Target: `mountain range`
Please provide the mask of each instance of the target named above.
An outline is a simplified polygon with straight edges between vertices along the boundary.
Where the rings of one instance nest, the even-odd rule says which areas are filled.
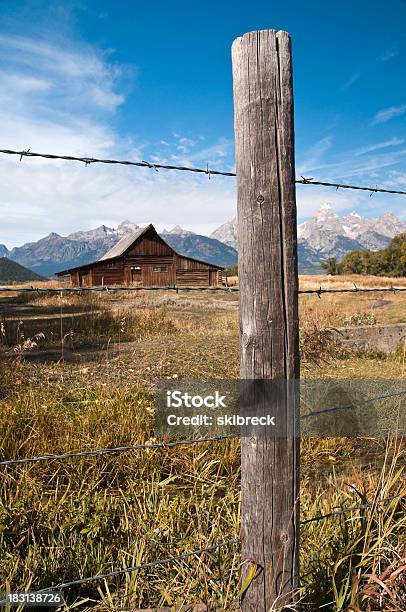
[[[301,271],[315,271],[320,268],[320,262],[330,257],[335,257],[340,260],[350,250],[367,249],[375,251],[386,247],[394,236],[406,231],[406,224],[391,213],[386,213],[377,218],[366,218],[354,212],[344,216],[337,215],[329,204],[323,204],[313,217],[298,226],[298,247],[299,267]],[[212,232],[211,237],[237,249],[237,221],[235,217]]]
[[[61,270],[82,265],[99,259],[119,240],[124,236],[135,232],[140,226],[129,221],[124,221],[115,228],[111,228],[104,225],[92,230],[74,232],[65,237],[53,232],[37,241],[24,244],[20,247],[15,247],[9,251],[5,245],[0,245],[0,256],[13,260],[41,275],[50,276]],[[161,232],[162,237],[178,252],[185,255],[227,267],[235,264],[237,260],[237,254],[234,248],[215,239],[185,230],[176,225],[172,230]]]
[[[377,219],[365,218],[354,212],[344,216],[337,215],[328,204],[324,204],[312,218],[298,226],[298,239],[299,271],[315,272],[320,270],[320,263],[328,257],[334,256],[340,259],[349,251],[356,249],[366,249],[377,250],[385,247],[395,235],[406,231],[406,224],[391,213],[386,213]],[[0,245],[0,257],[6,257],[44,276],[51,276],[56,272],[66,268],[78,266],[100,258],[122,237],[136,231],[140,226],[130,221],[124,221],[115,228],[111,228],[104,225],[92,230],[78,231],[65,236],[53,233],[35,242],[27,243],[19,247],[15,247],[9,251],[5,245]],[[235,218],[218,227],[209,237],[196,234],[177,225],[170,230],[162,230],[161,235],[178,253],[227,267],[235,265],[237,261],[237,223]]]

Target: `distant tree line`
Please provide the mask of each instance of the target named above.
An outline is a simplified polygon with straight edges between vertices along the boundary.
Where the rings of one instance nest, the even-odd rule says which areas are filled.
[[[371,275],[384,276],[392,276],[397,277],[406,276],[406,233],[402,233],[392,239],[389,245],[385,248],[375,252],[367,249],[363,250],[355,250],[346,254],[340,263],[334,256],[328,259],[320,265],[327,273],[332,275],[349,274]]]
[[[224,275],[228,276],[226,277],[234,276],[238,276],[238,266],[236,265],[228,267],[224,271]]]

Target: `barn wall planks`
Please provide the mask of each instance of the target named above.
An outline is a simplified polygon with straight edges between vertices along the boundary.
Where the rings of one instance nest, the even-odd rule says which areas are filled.
[[[150,255],[155,256],[163,256],[167,255],[171,256],[173,255],[173,251],[170,246],[163,241],[158,235],[154,236],[152,232],[148,232],[141,240],[130,248],[127,253],[128,257],[135,256],[146,256]]]
[[[209,286],[209,270],[197,270],[191,271],[177,270],[177,286]]]
[[[177,263],[177,268],[181,270],[202,270],[217,269],[217,267],[204,262],[202,262],[180,255],[176,255]]]

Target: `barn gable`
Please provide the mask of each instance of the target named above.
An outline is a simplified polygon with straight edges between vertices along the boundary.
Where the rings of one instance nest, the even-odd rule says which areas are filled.
[[[164,241],[158,234],[152,224],[147,225],[149,226],[144,227],[129,235],[122,238],[105,254],[98,261],[104,261],[127,255],[138,254],[144,254],[140,251],[150,252],[145,243],[148,242],[150,246],[155,247],[151,249],[156,252],[157,255],[164,254],[170,254],[174,253],[173,249],[168,245]]]

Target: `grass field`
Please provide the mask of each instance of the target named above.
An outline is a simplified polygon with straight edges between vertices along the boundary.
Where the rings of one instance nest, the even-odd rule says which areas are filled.
[[[209,378],[237,378],[239,369],[238,294],[144,292],[139,294],[45,295],[29,294],[1,295],[0,308],[2,369],[0,375],[0,460],[64,452],[155,442],[153,396],[156,379]],[[1,467],[0,530],[0,590],[36,590],[52,585],[174,555],[239,536],[239,440],[227,440],[197,445]],[[349,508],[374,501],[373,506],[303,526],[301,545],[302,607],[308,611],[333,601],[324,610],[406,610],[406,491],[404,474],[405,450],[402,439],[374,438],[309,438],[302,441],[301,512],[303,521],[342,506]],[[240,561],[237,546],[230,546],[166,566],[150,568],[66,591],[67,609],[130,610],[152,606],[173,606],[177,611],[187,604],[205,604],[208,609],[237,610]],[[303,378],[344,378],[405,379],[406,355],[356,355],[341,349],[322,332],[325,327],[350,324],[406,321],[406,294],[387,294],[300,297],[302,370]],[[300,287],[360,286],[406,285],[406,279],[302,277]],[[394,496],[383,505],[380,500]]]

